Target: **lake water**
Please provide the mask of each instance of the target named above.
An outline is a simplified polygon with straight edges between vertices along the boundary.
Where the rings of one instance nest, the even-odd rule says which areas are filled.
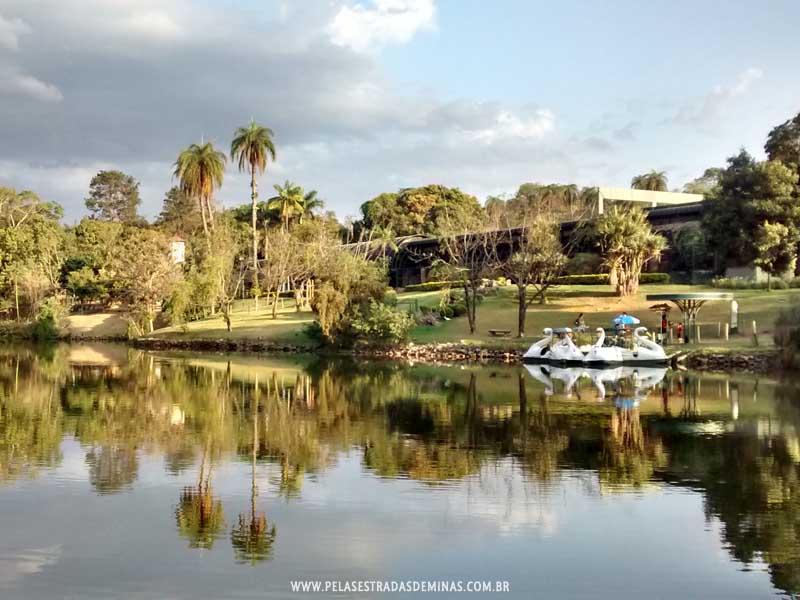
[[[337,588],[338,598],[411,597],[414,593],[347,592],[347,585],[439,585],[441,590],[471,582],[507,582],[509,592],[445,592],[423,596],[566,599],[751,598],[789,597],[800,592],[800,394],[794,385],[762,378],[648,370],[610,373],[495,366],[431,366],[378,362],[145,353],[116,345],[8,349],[0,351],[0,599],[184,599],[329,597],[333,594],[292,591],[292,582],[317,581]]]

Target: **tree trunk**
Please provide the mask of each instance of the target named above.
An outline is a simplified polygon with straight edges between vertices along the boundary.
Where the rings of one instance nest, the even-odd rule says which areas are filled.
[[[258,271],[257,248],[258,241],[257,226],[257,186],[255,165],[251,163],[251,194],[252,210],[251,215],[252,237],[253,269],[253,291],[255,312],[257,312],[260,292],[258,280]]]
[[[211,247],[210,236],[206,214],[205,205],[204,200],[199,196],[198,202],[201,214],[203,229],[209,253],[209,255],[211,251]]]
[[[470,296],[471,288],[470,284],[465,284],[464,288],[465,294],[465,303],[467,308],[467,312],[469,328],[471,334],[475,334],[475,309],[476,297],[473,290],[473,292]]]
[[[214,229],[214,218],[211,199],[211,196],[207,196],[205,199],[207,214],[208,212],[209,225],[212,232]]]
[[[518,299],[519,303],[518,308],[518,337],[522,338],[525,333],[525,327],[527,304],[526,298],[527,286],[522,284],[518,284]]]
[[[274,291],[272,310],[272,318],[275,319],[277,318],[277,311],[279,295],[280,291],[276,291],[275,293]]]
[[[16,320],[19,324],[20,318],[19,297],[18,286],[18,282],[16,276],[14,279],[14,287],[15,309],[15,314]]]

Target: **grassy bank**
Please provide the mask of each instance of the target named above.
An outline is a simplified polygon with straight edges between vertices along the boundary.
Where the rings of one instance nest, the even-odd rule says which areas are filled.
[[[637,295],[626,298],[616,297],[608,286],[561,286],[550,294],[548,305],[534,304],[527,311],[525,338],[502,339],[491,336],[490,329],[505,329],[517,333],[517,306],[513,287],[501,288],[496,296],[488,296],[478,309],[477,331],[471,335],[465,316],[431,326],[419,326],[412,333],[413,340],[418,343],[459,342],[463,341],[484,345],[528,346],[533,338],[539,337],[543,328],[571,326],[579,313],[583,312],[587,325],[593,328],[597,326],[609,327],[613,318],[623,311],[639,317],[647,328],[655,329],[660,326],[660,314],[649,310],[654,303],[645,300],[646,294],[718,291],[708,287],[681,285],[647,285],[641,287]],[[760,290],[739,290],[734,293],[739,305],[740,335],[734,336],[726,343],[717,338],[717,324],[729,321],[729,302],[710,302],[700,311],[701,337],[708,344],[727,347],[745,347],[751,345],[750,325],[753,320],[757,320],[761,345],[772,345],[771,331],[778,311],[793,301],[800,301],[800,289],[768,291]],[[413,294],[401,294],[400,299],[415,299],[421,304],[434,305],[438,303],[439,291]],[[669,318],[676,322],[680,320],[680,312],[674,307]]]
[[[426,344],[447,342],[473,344],[489,347],[524,348],[540,335],[543,327],[570,326],[579,313],[583,312],[588,327],[610,326],[612,318],[623,311],[636,315],[648,328],[658,328],[661,315],[649,310],[650,304],[644,296],[653,293],[713,291],[708,287],[672,285],[645,285],[636,296],[625,298],[616,297],[608,286],[562,286],[551,292],[547,305],[533,304],[527,312],[526,335],[523,339],[492,337],[488,331],[492,329],[506,329],[516,333],[517,307],[514,287],[499,288],[496,296],[488,296],[478,308],[477,331],[470,335],[466,317],[455,318],[432,326],[416,326],[410,336],[415,343]],[[255,312],[253,300],[241,300],[235,304],[232,316],[233,330],[228,332],[220,315],[179,326],[159,329],[149,337],[171,340],[259,340],[271,343],[305,347],[313,346],[313,342],[305,335],[305,327],[315,319],[310,311],[296,312],[290,301],[279,310],[276,319],[272,318],[266,304],[262,301],[259,312]],[[700,318],[703,344],[684,347],[687,351],[696,348],[744,349],[752,346],[750,322],[757,320],[761,346],[772,346],[771,330],[778,311],[793,301],[800,301],[800,289],[768,291],[761,290],[738,290],[734,292],[740,306],[740,334],[725,342],[717,339],[717,323],[729,320],[729,302],[708,303],[701,311]],[[119,314],[70,316],[70,333],[75,337],[101,337],[109,333],[124,332]],[[439,305],[440,291],[428,292],[402,293],[397,296],[400,308]],[[674,308],[669,318],[678,322],[680,313]]]

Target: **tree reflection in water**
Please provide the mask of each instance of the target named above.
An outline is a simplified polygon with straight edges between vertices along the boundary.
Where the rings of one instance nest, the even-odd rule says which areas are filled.
[[[211,464],[206,465],[207,451],[204,449],[196,487],[187,486],[182,489],[178,504],[175,510],[176,522],[180,535],[188,540],[190,548],[212,549],[215,540],[219,537],[224,526],[224,514],[222,502],[214,496],[210,483],[212,468]]]
[[[271,497],[291,501],[303,494],[303,484],[356,448],[364,467],[379,477],[412,479],[428,486],[450,481],[479,481],[486,468],[509,461],[530,483],[558,483],[562,474],[575,470],[590,475],[601,493],[648,490],[648,486],[679,486],[703,493],[708,520],[719,519],[723,541],[733,557],[747,565],[763,559],[775,585],[788,592],[800,592],[800,412],[795,385],[689,373],[668,373],[662,382],[647,387],[641,374],[629,374],[614,382],[608,373],[565,373],[540,383],[525,371],[498,367],[432,367],[344,361],[317,362],[303,369],[289,363],[251,359],[221,360],[217,357],[168,358],[126,349],[114,364],[75,364],[63,346],[44,356],[27,349],[0,354],[0,483],[33,477],[61,463],[61,441],[70,436],[85,449],[85,476],[98,494],[121,494],[136,488],[141,456],[162,456],[166,476],[181,478],[196,468],[197,479],[181,489],[174,512],[178,533],[194,548],[208,548],[228,537],[237,562],[260,564],[281,550],[276,528],[263,509]],[[214,467],[234,459],[248,464],[250,505],[226,525],[223,503],[229,508],[237,492],[212,485]]]
[[[251,394],[252,416],[251,486],[250,503],[250,514],[239,513],[238,522],[233,528],[231,534],[231,540],[237,562],[249,562],[254,565],[259,562],[270,558],[276,535],[276,529],[274,525],[269,528],[265,513],[256,511],[256,498],[258,494],[256,479],[256,466],[259,444],[260,415],[259,411],[260,389],[257,377]]]

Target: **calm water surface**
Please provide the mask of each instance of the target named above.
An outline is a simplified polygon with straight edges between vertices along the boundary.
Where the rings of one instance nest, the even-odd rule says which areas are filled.
[[[64,346],[42,351],[24,348],[0,350],[0,599],[89,598],[184,599],[324,597],[290,591],[293,580],[507,580],[512,590],[502,598],[775,598],[800,594],[800,395],[795,385],[750,377],[652,371],[607,373],[496,367],[437,367],[348,361],[282,360],[237,356],[152,354],[114,346]]]

